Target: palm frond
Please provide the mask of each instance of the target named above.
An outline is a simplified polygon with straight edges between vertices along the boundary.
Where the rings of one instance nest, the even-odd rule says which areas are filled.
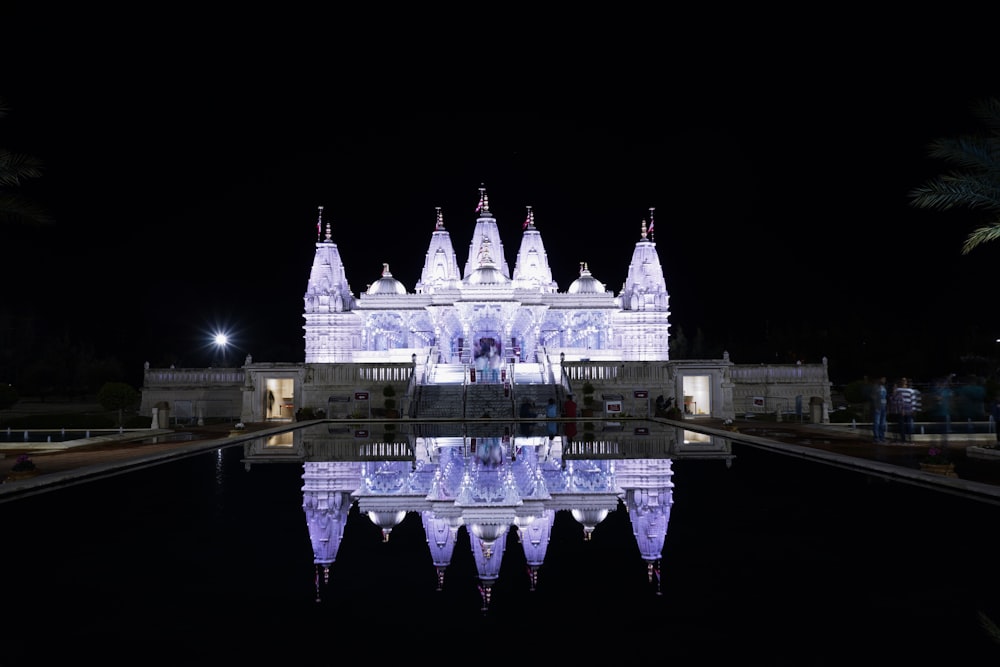
[[[970,134],[934,140],[928,147],[930,157],[942,160],[954,168],[947,171],[908,192],[910,203],[915,207],[940,211],[947,211],[960,208],[987,213],[989,219],[971,232],[964,241],[961,252],[967,254],[984,243],[1000,240],[1000,98],[988,98],[974,106],[973,113],[984,125],[987,131],[982,134]]]
[[[47,226],[53,224],[54,220],[46,210],[13,194],[0,192],[0,223],[23,224]]]
[[[1000,239],[1000,220],[993,223],[976,228],[966,239],[962,248],[962,254],[967,254],[980,245],[992,241]]]
[[[13,152],[0,148],[0,186],[19,186],[23,179],[40,177],[42,173],[42,164],[40,160],[32,156]]]
[[[1000,172],[1000,137],[987,138],[967,136],[937,139],[928,145],[928,153],[930,157],[942,160],[960,169],[997,173]]]
[[[1000,98],[987,98],[973,106],[973,113],[984,125],[988,132],[977,135],[969,134],[935,140],[928,147],[930,157],[942,160],[954,168],[913,189],[909,194],[910,202],[914,207],[943,211],[959,208],[1000,213]],[[1000,239],[1000,224],[991,222],[976,229],[967,238],[963,246],[963,255],[985,242]]]
[[[24,179],[41,177],[42,173],[42,162],[34,156],[13,152],[0,147],[0,188],[20,187]],[[5,190],[0,190],[0,223],[22,223],[47,226],[54,222],[49,213],[39,206]],[[6,116],[9,109],[2,99],[0,99],[0,119]]]
[[[933,179],[924,184],[913,189],[909,194],[912,203],[915,207],[942,211],[960,207],[1000,211],[1000,179],[995,179],[984,174],[967,172],[952,172]]]
[[[974,105],[973,110],[974,115],[989,129],[996,134],[1000,135],[1000,99],[996,98],[987,98],[980,101]]]
[[[980,623],[983,628],[994,642],[1000,643],[1000,628],[984,613],[980,611],[978,615]]]

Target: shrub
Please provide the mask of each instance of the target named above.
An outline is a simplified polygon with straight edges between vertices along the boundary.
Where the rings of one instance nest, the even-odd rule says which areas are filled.
[[[20,454],[11,470],[17,472],[31,471],[36,469],[35,465],[28,454]]]
[[[854,420],[863,421],[852,406],[848,406],[846,409],[840,410],[834,410],[829,413],[829,419],[830,423],[852,423]]]
[[[138,409],[141,399],[141,393],[128,384],[121,382],[106,382],[99,390],[97,396],[97,401],[105,410],[114,411],[116,410],[133,412]]]
[[[124,413],[136,413],[141,401],[141,393],[127,383],[121,382],[107,382],[98,390],[97,400],[105,410],[117,411],[118,416],[117,423],[120,427],[124,426]]]
[[[383,388],[384,404],[385,410],[390,411],[396,409],[396,402],[393,397],[396,395],[396,391],[392,385],[387,385]]]
[[[19,398],[18,394],[14,387],[8,384],[0,384],[0,410],[9,408],[18,402]]]

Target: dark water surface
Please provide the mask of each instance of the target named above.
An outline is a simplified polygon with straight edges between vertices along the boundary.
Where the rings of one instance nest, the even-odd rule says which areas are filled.
[[[33,658],[97,658],[134,664],[213,664],[229,660],[335,663],[348,659],[493,662],[535,659],[544,648],[554,658],[589,664],[597,654],[612,650],[617,662],[644,659],[738,660],[740,664],[841,664],[845,660],[889,656],[922,664],[939,657],[957,665],[1000,660],[1000,649],[980,626],[979,611],[1000,622],[1000,578],[995,575],[1000,507],[732,443],[730,460],[679,456],[672,461],[672,502],[661,560],[652,565],[642,559],[624,499],[585,537],[584,527],[566,507],[555,509],[548,547],[533,588],[519,528],[512,526],[487,606],[467,527],[460,527],[441,588],[419,511],[408,511],[385,542],[381,529],[352,503],[334,562],[319,568],[304,509],[303,460],[247,465],[248,446],[236,445],[124,475],[1,504],[4,664],[26,664]],[[570,467],[608,468],[609,460],[576,458]],[[366,472],[400,470],[368,459]],[[305,457],[336,462],[337,455],[313,453]]]

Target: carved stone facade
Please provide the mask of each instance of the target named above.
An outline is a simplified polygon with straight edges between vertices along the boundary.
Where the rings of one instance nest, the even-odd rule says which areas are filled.
[[[382,275],[355,298],[329,224],[318,242],[305,296],[305,358],[307,363],[363,362],[377,351],[380,360],[407,361],[415,354],[422,358],[429,353],[442,363],[470,363],[484,356],[507,362],[535,362],[544,348],[566,351],[567,357],[647,361],[669,359],[669,297],[655,242],[643,221],[621,293],[615,295],[581,263],[579,277],[562,293],[553,279],[544,243],[529,206],[513,271],[508,266],[496,219],[490,211],[485,188],[480,188],[480,203],[464,269],[460,272],[457,255],[439,208],[420,277],[412,292],[392,275],[388,264],[383,264]]]

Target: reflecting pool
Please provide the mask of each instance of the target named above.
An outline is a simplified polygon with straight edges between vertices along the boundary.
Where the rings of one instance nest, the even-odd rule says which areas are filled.
[[[272,656],[327,664],[357,655],[449,660],[537,659],[536,649],[582,662],[611,649],[625,658],[736,658],[745,663],[824,664],[873,653],[911,659],[1000,657],[1000,649],[981,627],[980,612],[1000,621],[1000,586],[991,571],[999,506],[648,422],[581,424],[570,441],[562,425],[551,438],[545,426],[485,422],[373,424],[318,423],[130,473],[0,504],[4,538],[5,656],[13,661],[54,654],[193,663]]]

